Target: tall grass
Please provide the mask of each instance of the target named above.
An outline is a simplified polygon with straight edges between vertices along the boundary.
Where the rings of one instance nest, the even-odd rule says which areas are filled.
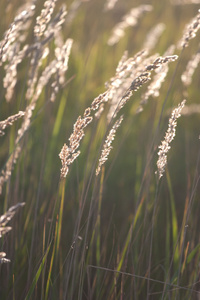
[[[198,4],[193,1],[136,1],[61,1],[50,0],[46,1],[14,1],[2,10],[0,32],[0,136],[1,140],[0,171],[0,236],[1,240],[0,261],[0,299],[199,299],[200,290],[199,279],[200,240],[199,235],[200,152],[199,143],[199,41],[200,14]]]

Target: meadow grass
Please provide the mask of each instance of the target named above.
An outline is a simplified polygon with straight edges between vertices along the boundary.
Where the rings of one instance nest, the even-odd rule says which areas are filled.
[[[199,137],[199,42],[200,15],[198,1],[124,1],[78,0],[70,1],[57,0],[39,1],[13,1],[8,5],[4,0],[2,4],[0,35],[0,135],[1,141],[0,164],[0,236],[1,240],[0,261],[0,299],[182,299],[199,299],[200,290],[199,279],[200,240],[199,233],[200,156]]]

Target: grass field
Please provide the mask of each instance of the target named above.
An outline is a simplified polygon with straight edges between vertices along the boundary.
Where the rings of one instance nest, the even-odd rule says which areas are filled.
[[[200,218],[200,131],[199,74],[200,50],[199,45],[200,11],[200,1],[166,0],[132,1],[84,0],[14,1],[8,2],[3,0],[1,4],[0,47],[0,209],[0,299],[72,299],[136,299],[200,299]]]

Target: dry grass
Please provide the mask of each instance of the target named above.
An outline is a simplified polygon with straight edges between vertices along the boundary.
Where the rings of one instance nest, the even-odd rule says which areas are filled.
[[[161,3],[154,1],[149,5],[142,3],[133,7],[131,1],[89,1],[79,0],[69,1],[66,8],[64,1],[47,0],[42,2],[29,1],[20,7],[12,22],[1,30],[2,37],[0,43],[1,104],[0,117],[1,156],[0,187],[1,200],[0,233],[1,240],[0,259],[0,299],[199,299],[199,260],[200,256],[199,223],[200,162],[199,141],[199,104],[194,100],[198,98],[199,89],[198,74],[199,57],[198,31],[200,27],[200,14],[194,1],[165,1]],[[14,15],[15,4],[10,4],[7,10]],[[20,213],[15,215],[17,209],[27,203]],[[167,123],[168,127],[164,138],[161,142]],[[2,14],[3,25],[8,21]],[[182,113],[182,117],[177,125],[177,120]]]

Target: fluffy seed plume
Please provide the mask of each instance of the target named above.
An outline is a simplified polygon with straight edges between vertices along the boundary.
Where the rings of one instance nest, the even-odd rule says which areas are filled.
[[[107,91],[101,94],[93,100],[92,104],[91,105],[91,110],[95,111],[95,110],[99,109],[99,106],[103,103],[108,101],[108,93]]]
[[[154,48],[158,40],[162,34],[166,27],[165,24],[161,23],[159,23],[151,29],[146,38],[143,48],[146,49],[150,50]]]
[[[112,148],[112,146],[111,145],[115,137],[116,132],[118,127],[120,126],[123,119],[123,115],[121,115],[119,119],[115,122],[106,139],[105,144],[104,142],[103,148],[99,161],[96,171],[96,176],[98,176],[104,163],[105,163],[108,158],[109,155]]]
[[[77,151],[77,150],[84,135],[84,129],[88,124],[92,122],[93,118],[91,115],[91,111],[96,111],[100,108],[102,111],[102,104],[108,101],[109,97],[110,89],[94,99],[90,107],[85,110],[83,118],[80,115],[79,117],[74,125],[73,133],[71,135],[69,139],[69,147],[65,143],[59,155],[62,164],[61,173],[61,178],[65,178],[69,170],[69,165],[71,165],[73,161],[77,158],[81,151]],[[116,115],[126,103],[130,98],[133,92],[137,90],[146,82],[151,79],[150,78],[151,71],[155,70],[163,64],[173,61],[177,59],[176,55],[161,57],[156,58],[151,64],[147,65],[142,73],[137,77],[133,80],[130,86],[118,103],[115,113],[113,116],[114,118]],[[118,66],[118,71],[123,71],[122,65]],[[125,59],[123,57],[122,64]],[[122,118],[120,122],[121,124]]]
[[[20,140],[29,126],[33,111],[35,108],[38,99],[44,87],[49,81],[50,79],[53,75],[58,79],[58,82],[54,81],[56,84],[53,83],[53,92],[51,100],[53,100],[58,90],[58,85],[62,83],[63,83],[64,79],[65,72],[67,71],[68,67],[68,61],[73,41],[71,39],[67,39],[66,43],[65,43],[61,49],[57,49],[57,55],[56,59],[51,62],[44,70],[41,75],[36,86],[33,97],[30,104],[28,105],[26,109],[24,121],[21,127],[18,131],[17,143]],[[55,76],[56,73],[57,76]]]
[[[137,77],[137,73],[142,73],[137,70],[142,63],[147,54],[147,51],[143,50],[137,53],[133,58],[128,58],[128,53],[126,50],[125,52],[120,60],[116,69],[116,73],[114,77],[112,77],[110,81],[106,83],[107,88],[108,86],[109,91],[108,95],[110,108],[109,109],[109,113],[108,111],[107,118],[108,122],[110,122],[114,115],[116,109],[118,105],[119,99],[121,99],[127,90],[130,86],[133,79]]]
[[[85,134],[84,129],[92,122],[93,118],[91,115],[91,112],[96,110],[99,109],[100,105],[105,102],[107,102],[107,91],[105,92],[94,99],[90,107],[86,108],[84,112],[83,117],[79,116],[73,127],[73,131],[69,139],[69,146],[66,145],[66,142],[63,146],[59,155],[61,162],[62,166],[61,171],[61,176],[60,174],[61,179],[66,177],[68,173],[69,169],[69,167],[79,155],[80,151],[78,150],[77,152],[77,150],[80,145],[80,143]]]
[[[0,252],[0,264],[3,263],[7,263],[11,262],[9,259],[5,258],[6,254],[5,252]]]
[[[21,62],[25,55],[29,45],[24,45],[21,51],[21,46],[25,40],[27,35],[29,31],[29,27],[31,23],[31,19],[34,13],[35,6],[33,5],[27,4],[20,9],[21,12],[15,17],[14,21],[6,32],[3,39],[0,43],[0,65],[4,63],[5,75],[3,81],[3,85],[6,90],[6,94],[5,97],[8,103],[11,100],[14,92],[14,88],[17,82],[17,67]]]
[[[34,28],[34,32],[36,37],[41,37],[45,31],[46,28],[51,18],[51,16],[54,10],[55,6],[55,4],[57,0],[46,0],[44,4],[44,9],[42,9],[41,14],[41,15],[37,17],[36,22],[36,24]]]
[[[22,123],[21,127],[18,131],[18,134],[15,141],[16,147],[14,151],[7,161],[5,168],[1,171],[0,180],[0,195],[2,192],[2,188],[4,183],[10,178],[12,171],[13,167],[17,160],[21,151],[20,141],[24,134],[27,130],[30,124],[31,118],[36,105],[38,99],[42,91],[43,87],[47,84],[51,77],[53,75],[56,73],[58,80],[58,83],[62,83],[63,81],[64,72],[66,72],[68,64],[68,60],[72,44],[72,40],[68,39],[61,49],[57,53],[58,57],[49,64],[42,73],[38,81],[35,89],[31,92],[32,96],[32,99],[30,103],[27,107],[24,115],[24,119]],[[54,96],[57,91],[55,86],[54,92]],[[62,81],[59,81],[60,77]]]
[[[24,206],[26,204],[23,202],[19,203],[17,203],[17,204],[9,208],[9,210],[4,214],[0,216],[0,237],[2,237],[3,233],[2,235],[2,231],[3,229],[1,228],[5,228],[5,225],[13,218],[15,214],[18,209],[19,208]]]
[[[14,206],[10,207],[10,208],[4,215],[0,216],[0,238],[12,229],[12,227],[6,226],[7,224],[14,216],[19,207],[21,207],[25,205],[25,203],[23,202],[21,203],[19,203]],[[10,261],[9,259],[5,258],[6,254],[5,252],[0,252],[0,264],[3,263],[9,263]]]
[[[190,85],[192,82],[192,77],[194,73],[200,62],[200,52],[199,50],[196,54],[192,55],[191,59],[189,61],[183,74],[182,73],[181,79],[183,83],[186,87]]]
[[[35,90],[35,86],[38,79],[39,68],[42,64],[42,60],[49,54],[49,51],[48,42],[54,38],[56,43],[59,39],[61,26],[64,22],[65,21],[65,17],[67,13],[65,5],[63,5],[58,13],[53,20],[50,20],[46,29],[43,33],[43,34],[45,38],[41,41],[40,42],[37,38],[37,42],[32,45],[32,52],[31,62],[29,70],[28,88],[27,89],[26,96],[27,100],[29,100],[33,97]],[[55,66],[49,66],[50,71],[51,75],[57,71],[54,67]],[[60,46],[56,48],[61,48],[63,47],[63,43],[61,42]],[[55,84],[54,82],[53,87]],[[41,79],[40,82],[41,84]]]
[[[196,35],[196,34],[200,27],[200,10],[199,8],[197,16],[194,18],[192,20],[185,28],[184,33],[182,39],[178,42],[177,46],[179,49],[183,49],[189,45],[189,40],[193,39]]]
[[[107,11],[112,10],[116,4],[118,0],[107,0],[104,6],[104,10]]]
[[[12,47],[15,48],[8,60],[7,63],[4,68],[5,68],[5,76],[3,80],[3,85],[6,90],[6,94],[5,97],[8,103],[12,98],[14,93],[14,89],[16,85],[17,81],[17,66],[21,63],[23,59],[26,55],[28,49],[28,45],[25,45],[21,51],[19,51],[20,46],[19,43],[16,43],[15,46]]]
[[[5,182],[7,182],[11,175],[12,171],[13,168],[15,163],[16,163],[21,151],[21,146],[18,144],[13,152],[10,156],[6,163],[5,167],[4,168],[1,172],[0,177],[0,194],[2,193],[2,189]]]
[[[171,148],[169,144],[171,143],[175,136],[177,123],[177,119],[181,116],[181,112],[185,104],[186,100],[183,100],[178,106],[178,107],[173,110],[171,116],[169,120],[168,129],[165,135],[165,137],[161,144],[158,148],[160,149],[158,153],[157,170],[158,175],[159,179],[162,177],[165,170],[165,168],[167,164],[167,154],[170,148]]]
[[[58,90],[59,90],[59,86],[61,86],[64,84],[65,80],[65,74],[68,69],[68,63],[72,45],[73,44],[73,40],[71,39],[67,39],[67,40],[63,46],[60,48],[61,47],[57,47],[55,50],[56,61],[57,60],[54,68],[56,76],[55,75],[56,78],[54,82],[52,84],[53,92],[51,97],[51,101],[53,101]]]
[[[131,26],[133,27],[137,25],[139,18],[146,12],[148,12],[152,10],[152,6],[150,5],[140,5],[139,7],[131,9],[131,11],[123,17],[123,20],[114,27],[112,34],[108,41],[108,45],[112,46],[113,45],[119,42],[119,41],[124,35],[125,29]]]
[[[66,6],[67,5],[62,5],[62,6],[59,11],[56,15],[54,19],[50,21],[47,28],[44,32],[44,37],[48,39],[49,37],[53,35],[56,40],[57,36],[58,35],[60,34],[60,30],[63,23],[65,22],[67,13]]]
[[[61,178],[65,178],[66,177],[69,170],[69,165],[71,165],[75,159],[79,156],[80,152],[81,151],[76,151],[79,146],[81,141],[84,136],[84,128],[88,126],[88,124],[92,122],[93,117],[89,116],[91,111],[88,107],[85,111],[84,116],[82,119],[80,115],[74,125],[73,132],[70,137],[69,140],[69,145],[68,147],[65,143],[59,155],[62,164],[61,173]]]
[[[133,91],[137,91],[144,83],[148,82],[151,78],[151,72],[161,67],[162,65],[176,60],[179,57],[176,55],[168,55],[170,56],[160,57],[156,58],[152,63],[146,66],[143,72],[133,80],[129,88],[125,93],[119,102],[115,112],[115,114],[117,114],[127,102],[129,100],[133,93]]]
[[[143,110],[143,106],[147,103],[150,96],[154,97],[155,98],[159,96],[159,91],[161,87],[161,86],[165,79],[167,75],[169,68],[168,64],[163,64],[156,70],[155,71],[156,73],[152,81],[149,85],[146,92],[142,95],[139,107],[137,111],[137,112],[141,112]],[[164,54],[169,56],[173,54],[175,47],[174,45],[171,45]]]
[[[35,5],[29,4],[28,4],[25,9],[20,12],[15,18],[13,22],[5,33],[4,38],[0,43],[0,65],[8,59],[8,57],[12,56],[11,52],[13,51],[12,46],[14,44],[18,41],[24,39],[24,34],[23,36],[22,31],[24,31],[27,29],[27,25],[29,25],[29,22],[28,22],[33,15],[35,10]]]

